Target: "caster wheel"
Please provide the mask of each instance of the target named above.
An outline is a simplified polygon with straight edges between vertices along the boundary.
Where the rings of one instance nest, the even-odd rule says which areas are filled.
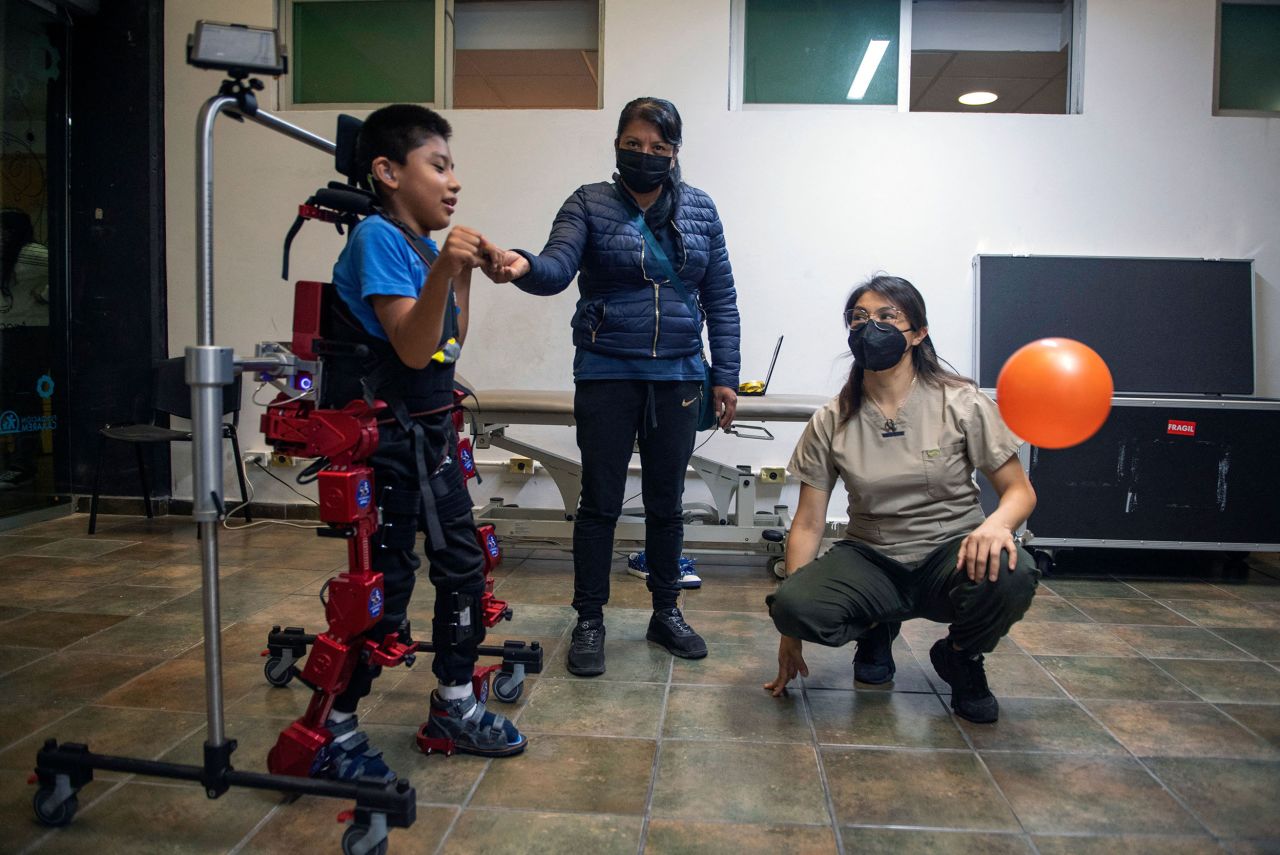
[[[367,827],[351,825],[347,828],[342,837],[342,847],[343,855],[356,855],[357,851],[354,847],[367,831]],[[366,851],[363,855],[386,855],[388,848],[388,839],[384,837],[377,845]]]
[[[54,827],[62,827],[68,825],[72,820],[78,808],[78,799],[73,795],[54,807],[46,807],[54,792],[51,788],[43,787],[38,789],[33,798],[33,808],[37,818],[43,825]]]
[[[787,576],[784,557],[774,557],[769,560],[768,567],[769,571],[778,579],[785,579]]]
[[[281,657],[269,657],[264,664],[264,676],[271,685],[278,687],[285,687],[294,679],[295,671],[291,665],[284,665]]]
[[[1051,554],[1044,551],[1038,550],[1033,553],[1035,558],[1037,569],[1041,572],[1042,576],[1051,576],[1055,567],[1055,563]]]
[[[511,675],[499,672],[492,681],[491,692],[496,699],[505,703],[513,703],[521,697],[523,689],[523,682],[516,682]]]

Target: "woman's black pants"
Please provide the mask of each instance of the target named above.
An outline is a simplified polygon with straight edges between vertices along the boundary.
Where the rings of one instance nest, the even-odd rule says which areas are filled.
[[[577,382],[574,406],[577,436],[582,462],[582,490],[574,526],[573,547],[575,586],[573,605],[581,619],[602,618],[607,603],[616,523],[623,506],[628,466],[637,441],[641,466],[641,493],[645,514],[645,552],[654,609],[675,607],[679,593],[678,567],[683,535],[683,488],[693,447],[703,384],[696,381],[593,380]]]

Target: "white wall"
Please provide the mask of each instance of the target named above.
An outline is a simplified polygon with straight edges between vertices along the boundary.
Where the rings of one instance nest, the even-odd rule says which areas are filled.
[[[681,162],[688,181],[713,195],[724,221],[743,321],[743,379],[762,378],[777,334],[787,335],[770,388],[777,392],[835,394],[848,367],[840,310],[849,288],[881,269],[913,280],[926,296],[938,351],[963,371],[972,364],[972,257],[979,253],[1010,253],[1255,258],[1258,278],[1258,395],[1280,396],[1280,120],[1211,117],[1214,0],[1089,0],[1085,38],[1084,114],[1070,116],[883,112],[830,108],[729,111],[727,105],[730,36],[728,0],[610,0],[604,14],[602,111],[449,111],[463,195],[456,222],[476,227],[501,244],[539,250],[560,203],[580,184],[609,178],[617,111],[631,97],[654,94],[674,100],[686,120]],[[332,176],[326,156],[260,128],[222,120],[216,139],[216,340],[246,354],[258,339],[289,337],[292,288],[278,279],[281,241],[300,201]],[[184,39],[198,17],[270,25],[272,0],[174,1],[166,4],[167,53],[168,259],[171,352],[194,340],[193,131],[198,105],[217,88],[218,76],[183,65]],[[483,280],[474,288],[472,329],[460,370],[476,387],[572,388],[569,324],[575,293],[539,299]],[[293,246],[293,278],[327,278],[342,243],[329,227],[313,222]],[[798,434],[798,426],[770,444],[717,435],[702,452],[729,463],[783,465]],[[326,136],[333,135],[334,113],[291,110],[281,117]],[[563,453],[576,453],[570,430],[523,431]],[[255,407],[245,407],[243,446],[260,448]],[[189,494],[186,460],[177,458],[178,495]],[[523,491],[551,498],[550,482],[536,478]],[[284,489],[258,494],[288,500]],[[514,502],[511,488],[493,487]]]

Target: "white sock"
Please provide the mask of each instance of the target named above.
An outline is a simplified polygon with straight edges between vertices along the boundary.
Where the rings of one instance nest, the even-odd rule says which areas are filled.
[[[441,699],[449,701],[462,699],[473,695],[473,689],[470,681],[456,686],[451,686],[443,684],[439,684],[436,691]]]
[[[355,712],[343,712],[331,710],[327,721],[332,724],[337,724],[348,720],[355,717]],[[353,730],[334,739],[335,744],[343,742],[355,735],[356,731]]]

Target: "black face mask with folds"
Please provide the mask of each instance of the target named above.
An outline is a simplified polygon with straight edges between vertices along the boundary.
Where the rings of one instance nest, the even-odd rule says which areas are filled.
[[[659,187],[670,175],[673,164],[673,158],[620,149],[616,150],[616,163],[619,175],[625,184],[632,190],[639,193],[647,193]]]
[[[882,371],[891,368],[898,363],[908,346],[906,338],[902,331],[890,324],[869,321],[857,329],[850,330],[848,337],[849,348],[854,358],[865,370]]]

